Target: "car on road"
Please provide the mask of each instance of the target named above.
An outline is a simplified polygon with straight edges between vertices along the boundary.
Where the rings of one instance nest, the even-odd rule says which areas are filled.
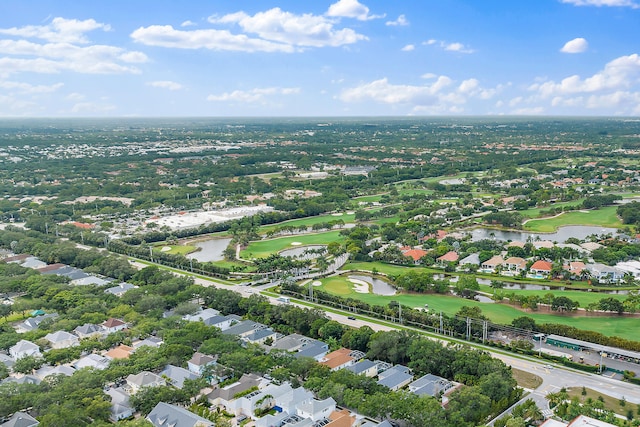
[[[350,320],[355,320],[357,319],[353,316],[348,316],[347,318]]]
[[[549,369],[549,370],[553,369],[553,366],[552,366],[548,364],[547,364],[543,366],[545,367],[543,368]]]

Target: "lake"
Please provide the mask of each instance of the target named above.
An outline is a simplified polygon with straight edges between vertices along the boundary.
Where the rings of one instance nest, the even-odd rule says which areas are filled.
[[[194,243],[200,250],[187,255],[187,258],[193,259],[201,262],[218,261],[225,259],[223,253],[231,241],[231,238],[221,238],[219,239],[213,239]]]
[[[396,289],[391,285],[387,282],[383,280],[369,276],[359,275],[349,275],[348,278],[351,279],[363,281],[368,283],[372,285],[372,290],[374,294],[379,295],[387,296],[391,296],[396,294]]]

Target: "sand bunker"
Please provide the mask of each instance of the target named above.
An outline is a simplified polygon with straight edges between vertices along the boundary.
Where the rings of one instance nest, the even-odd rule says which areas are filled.
[[[312,286],[321,286],[322,284],[322,282],[317,280],[316,280],[312,282]]]
[[[355,279],[349,279],[350,282],[354,285],[354,289],[356,293],[369,293],[369,284],[366,282],[361,280]]]
[[[341,216],[344,214],[342,213],[333,213],[330,215],[335,216]]]
[[[169,246],[165,246],[161,248],[161,252],[166,252],[171,251],[172,248]]]
[[[295,241],[297,242],[291,242],[291,245],[294,246],[298,246],[302,245],[302,243],[300,242]]]

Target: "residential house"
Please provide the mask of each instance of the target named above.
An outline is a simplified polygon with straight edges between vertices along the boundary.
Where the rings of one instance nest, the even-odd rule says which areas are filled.
[[[583,277],[583,273],[585,272],[586,264],[580,261],[573,261],[568,264],[569,265],[564,266],[564,269],[568,271],[571,275],[572,279],[573,278],[579,279]]]
[[[9,420],[1,424],[0,423],[0,427],[33,427],[39,425],[39,422],[35,418],[31,417],[28,413],[24,412],[15,412]]]
[[[141,388],[146,387],[153,387],[166,385],[166,381],[160,376],[148,371],[143,371],[137,374],[130,374],[126,379],[127,386],[131,390],[130,394],[134,394],[138,392]]]
[[[99,338],[103,335],[104,329],[99,325],[87,323],[77,327],[73,331],[76,336],[81,339],[88,338]]]
[[[125,282],[122,282],[116,286],[106,289],[104,292],[108,294],[114,295],[118,297],[122,297],[128,290],[137,288],[137,286],[135,286],[129,283]]]
[[[9,354],[15,361],[24,357],[31,356],[39,358],[42,357],[39,346],[29,341],[25,340],[20,340],[13,346],[9,348]]]
[[[585,269],[588,270],[592,278],[599,283],[618,283],[624,276],[625,272],[622,270],[615,267],[612,267],[599,263],[586,264]]]
[[[42,367],[33,373],[34,375],[42,380],[49,376],[58,375],[71,376],[75,373],[75,369],[69,366],[61,365],[53,367],[48,365]]]
[[[424,257],[428,252],[424,250],[415,248],[413,249],[409,249],[402,252],[402,253],[405,257],[409,257],[413,260],[415,264],[419,264],[422,257]]]
[[[262,378],[254,374],[243,374],[243,376],[236,382],[221,388],[217,388],[207,395],[207,399],[211,405],[221,405],[225,407],[229,407],[231,402],[237,394],[258,386],[262,383]]]
[[[73,366],[76,369],[88,368],[92,368],[98,370],[103,370],[107,368],[111,360],[104,356],[98,354],[92,353],[81,358],[74,363]]]
[[[377,383],[384,386],[388,387],[391,391],[396,391],[403,387],[407,385],[413,380],[413,376],[410,372],[410,368],[400,365],[396,365],[380,373],[378,376],[379,379]]]
[[[431,374],[427,374],[410,383],[408,386],[410,392],[419,395],[428,395],[434,397],[452,390],[455,386],[455,384],[441,377]]]
[[[371,361],[367,359],[364,359],[352,365],[345,368],[345,369],[350,371],[358,375],[363,375],[367,377],[375,377],[378,373],[378,363]]]
[[[160,374],[161,377],[166,378],[168,382],[172,385],[177,388],[182,389],[184,385],[184,381],[188,379],[194,380],[200,377],[195,374],[184,368],[179,367],[172,365],[167,365],[164,369]]]
[[[299,334],[291,334],[277,339],[270,349],[284,350],[290,352],[296,352],[300,350],[307,343],[313,341],[313,339]]]
[[[60,349],[67,348],[79,345],[79,340],[77,336],[65,331],[59,330],[45,335],[44,339],[49,341],[50,345],[52,349]]]
[[[24,333],[32,331],[38,329],[39,325],[44,321],[48,319],[53,319],[59,316],[57,313],[52,313],[46,314],[37,315],[33,317],[29,318],[15,326],[16,333]]]
[[[199,352],[195,352],[192,357],[187,363],[189,371],[193,373],[201,376],[205,368],[209,365],[215,364],[217,359],[212,356],[204,354]]]
[[[503,269],[501,274],[506,275],[517,275],[526,270],[527,261],[520,257],[510,257],[505,260],[503,264]]]
[[[155,427],[214,427],[214,423],[187,410],[181,407],[163,402],[159,402],[147,416],[146,419]]]
[[[298,358],[303,357],[310,357],[314,359],[319,362],[321,360],[325,357],[329,350],[329,345],[321,341],[313,340],[309,342],[304,344],[302,348],[300,348],[298,352],[294,353],[294,357]]]
[[[117,387],[119,388],[109,388],[105,393],[111,397],[111,406],[110,421],[115,422],[128,418],[134,415],[135,411],[130,403],[130,396],[123,388]]]
[[[342,410],[337,410],[331,413],[328,418],[329,423],[325,424],[325,427],[351,427],[355,424],[356,420],[356,416],[346,409],[340,409]]]
[[[94,285],[99,286],[106,286],[114,280],[112,279],[105,279],[92,275],[87,275],[84,277],[78,278],[70,281],[70,284],[80,286]]]
[[[112,318],[110,318],[101,324],[107,334],[115,333],[124,329],[126,329],[127,325],[124,321],[118,319]]]
[[[251,334],[256,330],[267,328],[267,326],[251,320],[243,320],[221,332],[226,335],[237,335],[240,339]]]
[[[272,392],[275,400],[276,410],[280,410],[285,413],[291,414],[295,414],[297,410],[296,408],[302,403],[313,400],[314,396],[312,392],[303,388],[305,387],[292,388],[289,382],[281,385],[277,392]]]
[[[471,266],[480,266],[479,253],[473,253],[459,261],[459,265],[460,267]]]
[[[297,415],[298,415],[304,418],[308,418],[315,422],[328,418],[331,413],[335,411],[336,407],[336,401],[330,397],[323,400],[318,400],[314,399],[310,401],[300,404],[297,408]]]
[[[27,257],[21,264],[22,267],[34,269],[38,269],[43,267],[47,265],[47,264],[36,257],[32,256],[31,257]]]
[[[501,256],[497,255],[495,256],[494,256],[488,260],[484,261],[480,266],[481,271],[485,273],[492,273],[496,272],[496,269],[504,263],[504,259]]]
[[[364,357],[364,355],[362,352],[350,350],[351,349],[342,348],[340,349],[325,355],[323,359],[319,363],[328,367],[333,371],[345,368],[352,365],[360,359]]]
[[[165,342],[160,338],[154,336],[150,336],[142,340],[131,343],[135,350],[136,349],[146,346],[154,348],[156,348],[161,347],[159,346]]]
[[[458,253],[454,251],[450,251],[445,254],[441,256],[436,259],[437,263],[443,266],[445,266],[450,263],[454,263],[458,261],[459,257]]]
[[[189,321],[200,321],[205,322],[206,319],[212,318],[220,315],[220,311],[210,308],[201,309],[197,312],[193,314],[183,316],[183,319]]]
[[[264,344],[269,342],[269,339],[272,343],[276,338],[278,334],[269,327],[256,330],[246,335],[241,338],[244,342],[248,343],[257,344]]]
[[[559,421],[553,419],[549,419],[540,425],[540,427],[615,427],[615,425],[610,423],[592,418],[584,415],[581,415],[569,422]]]
[[[9,383],[14,383],[19,385],[24,384],[30,384],[37,385],[41,383],[41,379],[33,375],[28,374],[20,377],[16,377],[10,376],[1,381],[2,384]]]
[[[0,363],[4,364],[9,370],[13,370],[12,369],[15,364],[15,360],[11,357],[10,356],[3,353],[0,353]]]
[[[112,349],[111,349],[104,354],[110,359],[128,359],[133,352],[135,348],[122,344]]]
[[[231,326],[234,321],[232,317],[228,316],[222,316],[218,315],[204,320],[202,321],[208,326],[212,326],[217,328],[223,331],[231,327]]]
[[[540,249],[542,248],[551,249],[556,245],[551,241],[546,240],[544,241],[537,241],[533,242],[535,249]]]
[[[579,246],[589,252],[591,252],[595,250],[603,247],[604,246],[600,244],[595,242],[584,242],[586,243],[581,243]]]
[[[534,262],[529,269],[529,276],[534,277],[548,277],[551,273],[552,267],[552,263],[548,261],[544,260],[539,260]]]

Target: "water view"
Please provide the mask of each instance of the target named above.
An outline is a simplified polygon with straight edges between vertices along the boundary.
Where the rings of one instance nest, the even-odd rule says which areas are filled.
[[[486,239],[495,239],[505,241],[519,241],[526,242],[529,238],[533,241],[540,240],[546,240],[563,243],[568,239],[573,237],[578,239],[583,240],[589,235],[616,234],[619,230],[615,228],[606,228],[595,226],[563,226],[553,233],[536,233],[521,231],[508,231],[491,229],[482,227],[471,230],[471,240],[476,241]]]
[[[219,239],[213,239],[194,243],[194,245],[201,249],[186,256],[187,257],[201,262],[220,261],[224,259],[224,251],[231,241],[231,238],[221,238]]]
[[[380,279],[369,276],[361,275],[349,275],[348,278],[354,280],[359,280],[367,283],[372,285],[372,293],[378,295],[387,296],[391,296],[396,294],[396,289],[392,285],[385,281]]]

